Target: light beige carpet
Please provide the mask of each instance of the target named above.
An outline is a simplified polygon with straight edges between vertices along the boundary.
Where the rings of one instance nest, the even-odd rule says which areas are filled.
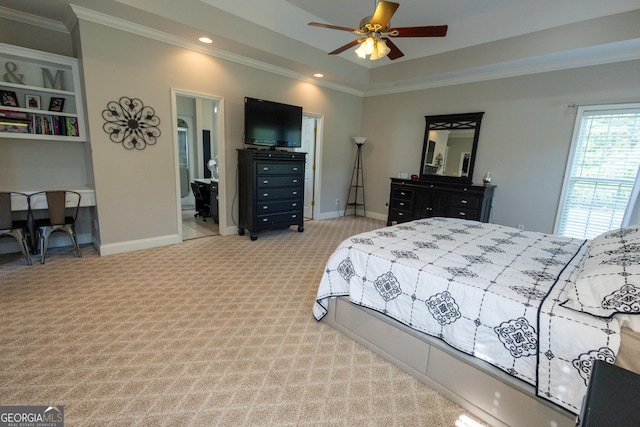
[[[385,225],[380,221],[350,217],[306,223],[303,234],[294,228],[260,233],[257,242],[246,236],[212,236],[161,248],[101,257],[89,246],[83,247],[83,258],[76,258],[70,248],[50,249],[46,264],[28,265],[16,255],[0,255],[0,405],[64,405],[66,426],[284,426],[288,425],[411,426],[453,426],[465,411],[337,331],[313,318],[311,309],[325,262],[339,242],[350,235]]]

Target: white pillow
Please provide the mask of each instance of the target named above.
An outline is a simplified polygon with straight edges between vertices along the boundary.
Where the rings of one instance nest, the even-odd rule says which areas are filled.
[[[636,225],[609,231],[594,238],[575,282],[568,289],[568,300],[561,305],[579,311],[602,317],[610,317],[617,313],[640,314],[640,226]]]

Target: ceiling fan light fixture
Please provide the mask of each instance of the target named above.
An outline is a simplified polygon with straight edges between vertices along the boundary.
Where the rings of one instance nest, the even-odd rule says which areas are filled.
[[[369,60],[376,60],[386,56],[390,51],[384,40],[381,40],[376,37],[368,37],[362,42],[361,42],[359,47],[355,51],[359,58],[364,59],[369,55]]]
[[[387,46],[385,41],[379,39],[376,43],[375,49],[372,53],[370,57],[370,60],[376,60],[384,57],[388,55],[391,49]]]
[[[358,49],[359,50],[366,56],[367,55],[371,55],[375,50],[376,45],[376,41],[375,39],[371,37],[367,37],[364,42],[363,41]],[[358,55],[364,58],[364,56],[361,56],[360,53]]]
[[[323,28],[350,32],[360,37],[330,52],[329,55],[337,55],[359,44],[355,52],[359,58],[364,59],[370,56],[369,60],[376,60],[385,57],[395,60],[405,55],[388,37],[446,37],[448,25],[436,25],[392,28],[390,22],[399,6],[396,2],[377,0],[374,14],[361,20],[358,28],[345,27],[316,22],[309,22],[308,25]]]

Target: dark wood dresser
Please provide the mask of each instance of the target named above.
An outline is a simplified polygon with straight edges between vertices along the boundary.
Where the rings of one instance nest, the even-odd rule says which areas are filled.
[[[257,239],[257,232],[269,229],[286,228],[297,224],[299,233],[304,230],[303,222],[304,196],[304,176],[306,157],[306,153],[272,150],[238,149],[239,199],[239,216],[238,233],[243,236],[247,228],[250,232],[251,241]]]
[[[401,223],[413,220],[438,216],[445,217],[461,218],[485,222],[489,221],[493,195],[495,186],[489,186],[426,180],[425,179],[415,180],[391,178],[391,185],[387,225],[392,225],[393,222]]]

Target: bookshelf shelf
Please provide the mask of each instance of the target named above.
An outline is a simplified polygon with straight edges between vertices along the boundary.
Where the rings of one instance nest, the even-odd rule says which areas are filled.
[[[86,136],[79,71],[78,59],[33,50],[0,43],[0,138],[86,142]]]

